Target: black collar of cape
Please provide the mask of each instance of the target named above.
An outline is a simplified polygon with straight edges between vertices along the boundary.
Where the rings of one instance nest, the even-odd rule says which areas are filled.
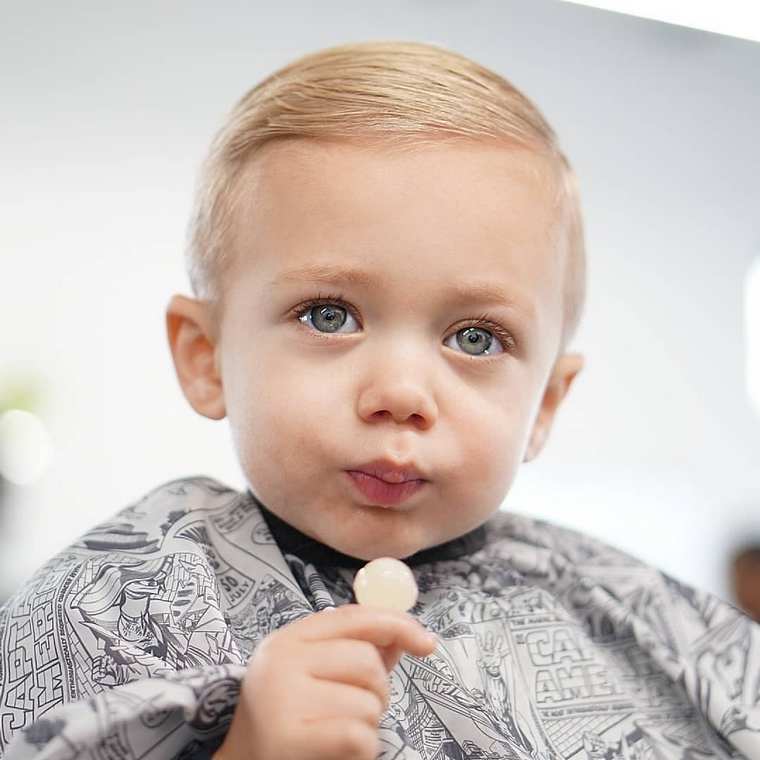
[[[306,535],[267,509],[249,490],[248,495],[259,508],[275,541],[283,554],[292,554],[304,561],[319,566],[329,565],[352,568],[364,567],[367,561],[340,552]],[[456,559],[473,553],[484,547],[486,536],[485,525],[480,525],[472,531],[446,542],[420,551],[402,560],[408,565],[413,566],[432,562]]]

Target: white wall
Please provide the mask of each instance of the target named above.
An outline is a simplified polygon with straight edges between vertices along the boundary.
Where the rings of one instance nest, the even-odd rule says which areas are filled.
[[[0,385],[15,373],[32,372],[45,384],[43,416],[55,440],[55,460],[38,484],[10,489],[0,530],[0,596],[15,587],[53,551],[160,482],[188,474],[209,474],[238,487],[243,485],[224,426],[195,416],[179,393],[164,338],[163,311],[171,292],[187,290],[181,255],[195,172],[212,134],[238,96],[270,72],[304,52],[351,40],[395,38],[433,42],[459,51],[504,74],[536,101],[556,128],[580,178],[586,215],[590,273],[586,319],[574,346],[588,358],[542,457],[522,469],[505,505],[589,531],[666,569],[682,579],[728,597],[724,562],[735,541],[760,535],[760,420],[751,413],[743,377],[742,277],[760,250],[758,122],[760,118],[760,44],[547,0],[475,2],[284,3],[262,12],[253,4],[149,3],[83,3],[4,9],[0,45],[3,138],[0,142]]]

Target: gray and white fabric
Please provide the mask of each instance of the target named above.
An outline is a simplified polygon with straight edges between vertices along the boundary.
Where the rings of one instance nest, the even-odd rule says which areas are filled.
[[[425,658],[404,655],[391,675],[391,700],[379,728],[382,758],[404,760],[457,758],[494,759],[696,760],[702,758],[760,758],[760,627],[728,603],[685,585],[622,552],[575,531],[513,513],[499,512],[472,534],[408,558],[421,592],[412,614],[440,638],[436,652]],[[209,757],[222,741],[234,711],[246,663],[260,641],[272,631],[321,609],[353,602],[352,581],[360,562],[307,538],[271,514],[250,492],[239,493],[209,478],[197,477],[167,483],[91,531],[47,563],[0,611],[0,754],[8,758],[135,760]]]

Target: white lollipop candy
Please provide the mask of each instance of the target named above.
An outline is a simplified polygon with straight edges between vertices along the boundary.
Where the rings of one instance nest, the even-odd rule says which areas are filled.
[[[358,603],[365,605],[404,612],[410,609],[415,605],[418,595],[418,588],[412,572],[409,567],[400,560],[390,557],[383,557],[372,560],[357,572],[353,585],[354,592]]]

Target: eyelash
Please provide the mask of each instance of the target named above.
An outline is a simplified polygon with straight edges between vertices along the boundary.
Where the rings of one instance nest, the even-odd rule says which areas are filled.
[[[294,308],[291,312],[291,316],[298,318],[303,316],[316,306],[327,304],[338,305],[347,310],[357,322],[362,323],[357,310],[349,304],[341,294],[320,294],[315,297],[306,301]],[[505,353],[513,353],[516,349],[516,343],[511,334],[499,324],[492,321],[486,312],[479,317],[467,322],[469,323],[457,329],[462,330],[471,327],[478,327],[486,329],[494,334],[500,341]],[[486,358],[495,358],[499,355],[484,354],[479,356],[471,355],[473,359]]]

